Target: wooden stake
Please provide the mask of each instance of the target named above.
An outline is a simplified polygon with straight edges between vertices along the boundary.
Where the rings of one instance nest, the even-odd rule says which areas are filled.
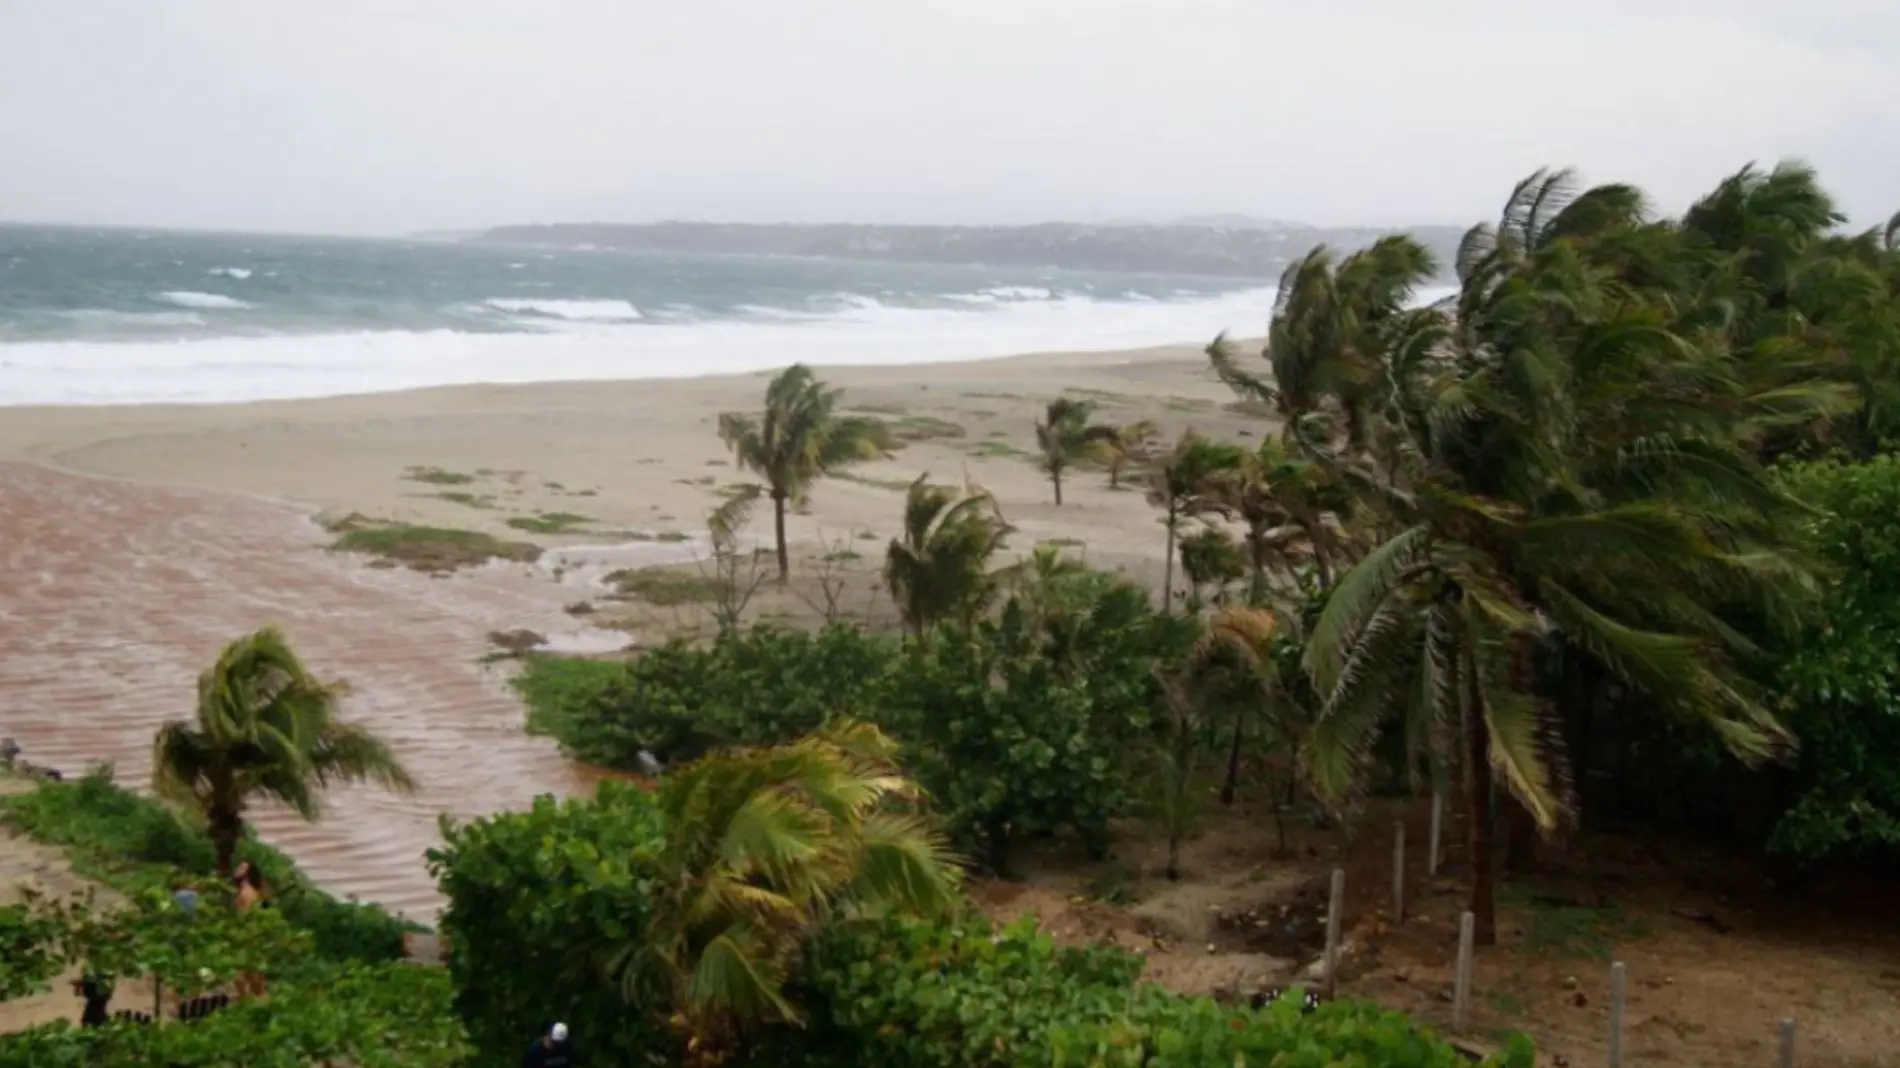
[[[1333,997],[1336,991],[1339,960],[1339,946],[1344,899],[1345,873],[1343,868],[1336,868],[1332,875],[1329,907],[1327,916],[1325,962],[1325,980],[1327,997]]]
[[[1625,965],[1621,961],[1612,963],[1611,979],[1610,1031],[1608,1049],[1608,1068],[1622,1068],[1623,1041],[1627,998]]]
[[[1475,935],[1475,914],[1467,910],[1461,914],[1458,951],[1455,976],[1453,1026],[1454,1033],[1463,1033],[1467,1024]]]
[[[1779,1025],[1779,1068],[1795,1068],[1795,1046],[1796,1026],[1793,1018],[1783,1018]]]
[[[1393,921],[1395,925],[1404,923],[1405,914],[1405,826],[1403,821],[1395,821],[1394,830],[1393,883]]]
[[[1432,798],[1429,833],[1428,876],[1436,878],[1439,869],[1441,856],[1441,839],[1444,803],[1444,795],[1443,790],[1435,786]]]

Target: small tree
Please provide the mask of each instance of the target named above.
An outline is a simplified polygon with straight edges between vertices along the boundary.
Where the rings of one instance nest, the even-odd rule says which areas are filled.
[[[1112,456],[1115,443],[1119,440],[1116,428],[1088,422],[1094,408],[1090,403],[1060,396],[1047,404],[1044,417],[1035,426],[1041,468],[1050,476],[1056,505],[1062,506],[1062,477],[1065,470],[1079,460]]]
[[[707,516],[712,553],[710,561],[698,561],[701,574],[709,580],[712,590],[712,615],[721,636],[738,633],[745,612],[761,587],[769,579],[769,571],[759,562],[759,551],[741,544],[753,508],[761,494],[759,486],[748,486],[728,499]]]
[[[1163,512],[1162,520],[1166,533],[1163,610],[1171,612],[1176,545],[1181,521],[1189,516],[1222,512],[1221,485],[1241,466],[1244,450],[1232,444],[1208,440],[1190,430],[1183,435],[1152,476],[1147,497],[1150,504]]]
[[[835,414],[843,391],[823,385],[806,365],[794,364],[770,381],[762,412],[757,416],[729,412],[719,415],[719,434],[740,465],[763,478],[774,508],[774,531],[779,581],[789,579],[789,558],[785,525],[786,508],[801,503],[817,480],[849,464],[888,455],[891,443],[887,428],[876,420]]]
[[[1114,439],[1109,445],[1106,456],[1111,489],[1121,489],[1123,475],[1131,465],[1145,463],[1151,459],[1159,428],[1153,420],[1143,420],[1117,428]]]
[[[1246,564],[1240,546],[1224,528],[1209,525],[1182,539],[1179,546],[1183,574],[1190,586],[1190,609],[1197,611],[1210,600],[1217,605],[1225,603],[1228,586],[1246,576]]]
[[[821,539],[822,553],[808,566],[817,588],[813,591],[793,590],[799,599],[820,616],[824,624],[829,626],[843,621],[847,617],[841,601],[860,572],[854,565],[861,557],[844,537],[830,540]]]

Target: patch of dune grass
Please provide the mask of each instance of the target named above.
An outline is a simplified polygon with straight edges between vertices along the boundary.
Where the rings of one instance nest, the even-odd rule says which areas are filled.
[[[412,466],[405,469],[404,477],[409,480],[428,484],[449,486],[470,484],[475,480],[475,476],[431,466]]]
[[[574,513],[564,512],[541,513],[531,516],[510,518],[505,522],[512,528],[531,533],[544,534],[559,534],[570,533],[593,522],[590,517]]]
[[[492,559],[531,561],[538,559],[542,550],[534,544],[506,540],[482,532],[394,522],[369,525],[357,524],[343,531],[330,546],[333,550],[368,555],[422,571],[450,571],[458,568],[478,565]]]

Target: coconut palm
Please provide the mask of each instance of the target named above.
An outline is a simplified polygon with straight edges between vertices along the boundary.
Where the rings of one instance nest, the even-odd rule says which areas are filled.
[[[1166,532],[1163,601],[1164,611],[1172,611],[1173,580],[1177,541],[1182,520],[1198,515],[1218,514],[1224,511],[1222,481],[1234,475],[1240,468],[1244,451],[1239,446],[1207,439],[1189,430],[1160,462],[1151,478],[1147,498],[1149,504],[1163,512],[1162,522]]]
[[[934,827],[906,810],[918,793],[896,765],[896,744],[871,726],[841,724],[784,746],[718,752],[665,776],[658,801],[665,838],[655,863],[653,917],[636,938],[617,953],[610,965],[631,1004],[670,1006],[669,1025],[683,1042],[686,1064],[718,1065],[754,1027],[802,1020],[785,988],[809,935],[837,919],[892,912],[938,917],[953,911],[959,899],[960,865]]]
[[[758,416],[730,412],[719,415],[718,434],[740,465],[762,478],[774,509],[774,531],[779,580],[783,582],[789,577],[789,559],[785,525],[787,507],[802,504],[814,482],[850,464],[887,455],[891,444],[887,427],[873,419],[837,415],[842,390],[825,386],[805,364],[794,364],[775,376],[768,385],[763,410]]]
[[[1036,421],[1035,428],[1040,466],[1050,476],[1056,505],[1062,505],[1062,478],[1064,471],[1080,460],[1110,457],[1121,439],[1116,427],[1089,423],[1094,408],[1090,403],[1061,396],[1047,403],[1043,419]]]
[[[970,626],[994,596],[998,580],[989,572],[989,562],[1011,531],[991,494],[977,486],[967,486],[963,492],[927,483],[927,473],[913,482],[907,490],[903,533],[888,545],[883,575],[905,626],[919,642],[931,628],[944,619],[955,618]]]
[[[413,781],[386,744],[367,731],[337,719],[337,703],[346,690],[343,684],[319,680],[306,669],[277,628],[269,626],[226,645],[211,668],[199,676],[196,720],[167,722],[155,735],[153,787],[161,797],[199,812],[207,823],[220,874],[229,876],[249,803],[260,799],[284,804],[309,822],[321,818],[323,790],[336,783],[369,782],[400,792],[412,791]]]
[[[1247,576],[1247,561],[1241,547],[1223,526],[1206,525],[1179,540],[1179,551],[1182,574],[1189,587],[1188,603],[1190,611],[1196,612],[1211,599],[1215,605],[1224,604],[1230,585]]]
[[[1618,277],[1628,226],[1602,244],[1605,207],[1625,201],[1619,190],[1573,198],[1541,173],[1514,191],[1500,226],[1473,231],[1459,264],[1463,285],[1447,345],[1422,364],[1389,361],[1402,474],[1379,487],[1379,503],[1396,531],[1338,580],[1308,640],[1305,663],[1323,703],[1307,752],[1309,775],[1322,795],[1337,799],[1354,790],[1379,724],[1394,712],[1408,718],[1408,733],[1445,752],[1458,730],[1469,810],[1472,898],[1481,942],[1496,938],[1489,837],[1491,778],[1546,832],[1560,828],[1574,811],[1559,731],[1539,674],[1546,650],[1561,640],[1580,649],[1655,708],[1703,721],[1743,759],[1763,759],[1784,747],[1789,736],[1761,704],[1736,665],[1751,648],[1729,617],[1738,611],[1773,617],[1799,602],[1805,575],[1787,549],[1802,508],[1779,492],[1749,451],[1757,420],[1823,410],[1827,398],[1783,389],[1769,406],[1752,397],[1738,357],[1722,340],[1681,331],[1670,292],[1647,292]]]

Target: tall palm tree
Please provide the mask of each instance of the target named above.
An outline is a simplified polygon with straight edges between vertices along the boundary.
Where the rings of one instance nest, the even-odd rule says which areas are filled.
[[[825,386],[805,364],[794,364],[775,376],[768,385],[762,412],[756,416],[730,412],[719,415],[718,433],[739,464],[763,479],[774,510],[774,528],[779,580],[783,583],[790,574],[785,522],[787,506],[801,504],[816,481],[850,464],[887,455],[891,444],[887,427],[873,419],[837,415],[842,390]]]
[[[154,738],[154,790],[162,797],[201,812],[208,825],[220,874],[229,876],[236,847],[243,834],[245,810],[253,800],[264,799],[284,804],[310,822],[321,818],[323,789],[338,783],[371,782],[402,793],[414,790],[414,782],[384,742],[366,730],[340,721],[335,714],[338,700],[346,691],[342,684],[318,680],[304,666],[276,627],[267,627],[228,644],[212,667],[199,677],[196,719],[164,724]]]
[[[1603,222],[1629,203],[1621,186],[1572,198],[1557,177],[1541,172],[1515,190],[1498,227],[1473,230],[1459,259],[1462,287],[1445,345],[1421,362],[1390,361],[1400,475],[1378,486],[1378,502],[1396,532],[1339,579],[1310,635],[1304,661],[1323,703],[1308,750],[1309,773],[1321,794],[1336,799],[1356,788],[1379,723],[1395,710],[1409,718],[1408,733],[1446,749],[1459,732],[1469,808],[1471,902],[1481,942],[1496,938],[1489,833],[1492,778],[1547,832],[1573,814],[1565,753],[1539,667],[1559,639],[1580,649],[1652,707],[1704,721],[1740,757],[1759,760],[1783,749],[1789,736],[1760,703],[1737,664],[1752,649],[1731,618],[1739,612],[1781,618],[1800,601],[1807,577],[1789,548],[1802,508],[1779,491],[1749,450],[1760,421],[1826,409],[1826,393],[1780,389],[1770,404],[1755,398],[1731,346],[1682,326],[1676,294],[1631,283],[1621,269],[1641,221]]]
[[[888,544],[883,576],[906,627],[919,642],[941,619],[957,618],[969,626],[989,602],[996,589],[996,578],[990,574],[988,564],[1011,531],[991,494],[973,484],[960,493],[951,487],[929,485],[926,473],[911,484],[907,490],[903,533]]]
[[[1109,455],[1120,437],[1116,428],[1089,422],[1095,407],[1088,402],[1066,397],[1059,397],[1047,403],[1044,417],[1035,423],[1039,466],[1050,476],[1056,505],[1062,505],[1062,475],[1076,461]]]
[[[785,988],[808,936],[838,918],[892,911],[927,916],[946,915],[956,907],[962,866],[933,827],[905,810],[919,793],[896,764],[896,744],[870,725],[839,724],[784,746],[719,752],[668,774],[660,787],[659,806],[665,837],[657,862],[652,920],[633,942],[620,949],[611,966],[631,1004],[670,1006],[670,1026],[684,1043],[687,1065],[717,1065],[754,1026],[802,1020]]]
[[[1222,481],[1239,471],[1245,451],[1238,446],[1205,438],[1190,430],[1182,436],[1153,473],[1147,495],[1148,504],[1163,511],[1162,522],[1166,532],[1166,550],[1164,568],[1163,610],[1172,611],[1173,580],[1177,541],[1182,521],[1193,516],[1224,512]]]

